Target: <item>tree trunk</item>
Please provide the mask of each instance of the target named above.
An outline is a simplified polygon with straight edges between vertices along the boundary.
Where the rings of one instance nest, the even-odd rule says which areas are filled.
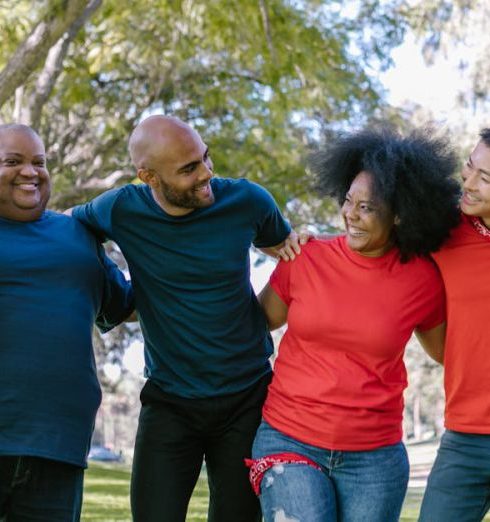
[[[46,14],[37,24],[31,33],[17,49],[5,67],[0,73],[0,108],[14,94],[17,87],[25,83],[27,79],[38,66],[45,61],[49,51],[62,36],[66,32],[83,16],[86,9],[92,2],[88,0],[51,0],[48,4]]]

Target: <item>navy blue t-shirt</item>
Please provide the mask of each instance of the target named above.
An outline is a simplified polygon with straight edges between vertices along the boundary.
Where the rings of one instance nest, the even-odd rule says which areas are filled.
[[[129,185],[104,193],[89,203],[74,209],[73,216],[90,227],[103,238],[109,238],[118,243],[128,263],[135,295],[136,305],[145,341],[145,374],[166,393],[188,398],[202,398],[234,393],[246,388],[270,371],[269,359],[273,348],[264,317],[250,283],[249,252],[252,243],[258,247],[273,246],[283,241],[290,232],[290,227],[281,215],[271,195],[263,188],[246,180],[213,178],[211,182],[216,201],[208,207],[197,209],[186,215],[177,217],[167,214],[155,201],[147,185]]]
[[[21,222],[0,218],[0,455],[27,455],[48,458],[85,467],[96,412],[102,397],[97,377],[92,344],[92,331],[96,317],[102,330],[107,330],[128,316],[132,309],[132,292],[123,275],[107,257],[93,235],[75,219],[48,210],[37,221]]]

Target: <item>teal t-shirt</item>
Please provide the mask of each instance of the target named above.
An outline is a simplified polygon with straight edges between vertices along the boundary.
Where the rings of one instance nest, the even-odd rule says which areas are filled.
[[[21,222],[0,218],[0,455],[36,456],[85,466],[96,414],[101,398],[92,345],[93,326],[96,320],[104,332],[127,317],[133,309],[131,289],[124,276],[106,256],[93,235],[77,221],[64,215],[47,211],[37,221]]]
[[[202,398],[235,393],[253,384],[270,370],[269,360],[273,347],[264,317],[250,283],[249,250],[252,244],[258,247],[273,246],[283,241],[291,231],[289,225],[283,218],[270,194],[258,185],[243,179],[212,178],[211,182],[215,198],[211,206],[197,209],[184,216],[177,217],[166,214],[155,201],[147,185],[129,185],[104,193],[89,203],[74,209],[73,216],[93,229],[99,236],[114,240],[120,247],[128,263],[145,344],[145,374],[166,393],[188,398]]]

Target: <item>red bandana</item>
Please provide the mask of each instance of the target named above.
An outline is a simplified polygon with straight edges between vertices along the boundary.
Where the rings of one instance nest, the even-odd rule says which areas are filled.
[[[310,459],[301,455],[294,453],[284,452],[286,453],[273,454],[257,459],[244,459],[246,466],[250,468],[249,477],[252,487],[256,495],[260,496],[260,486],[265,472],[269,469],[277,465],[288,464],[299,464],[308,465],[320,470],[322,470],[320,466]]]

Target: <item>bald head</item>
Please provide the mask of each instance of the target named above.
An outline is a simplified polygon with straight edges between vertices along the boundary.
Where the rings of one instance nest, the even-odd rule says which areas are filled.
[[[132,162],[137,169],[149,169],[156,160],[161,160],[167,151],[171,151],[177,145],[196,138],[200,140],[199,134],[188,125],[177,118],[169,116],[155,115],[149,117],[144,120],[135,128],[130,137],[129,142],[129,151]]]
[[[27,125],[21,124],[11,123],[13,124],[0,124],[0,137],[6,133],[11,132],[25,133],[40,141],[42,141],[40,137],[36,131]]]

